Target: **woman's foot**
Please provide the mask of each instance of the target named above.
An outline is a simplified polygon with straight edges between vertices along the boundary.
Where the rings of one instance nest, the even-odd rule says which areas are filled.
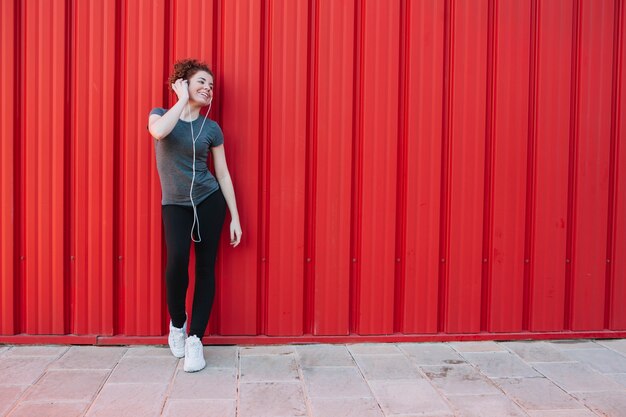
[[[201,340],[195,335],[191,335],[186,340],[185,347],[185,351],[184,372],[196,372],[202,370],[206,365],[206,363],[203,354],[203,346]]]
[[[178,358],[181,358],[185,356],[185,342],[187,338],[186,329],[187,322],[186,320],[182,328],[175,328],[170,320],[170,325],[168,339],[168,343],[171,351],[174,356]]]

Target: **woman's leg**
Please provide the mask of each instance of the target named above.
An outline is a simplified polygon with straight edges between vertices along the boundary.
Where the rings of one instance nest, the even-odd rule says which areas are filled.
[[[205,199],[197,208],[200,226],[201,242],[195,243],[196,267],[196,278],[191,322],[189,335],[196,335],[200,340],[203,336],[207,326],[215,295],[215,262],[226,211],[226,203],[220,189]]]
[[[162,214],[167,252],[167,261],[165,274],[166,282],[166,296],[169,313],[174,327],[182,328],[186,319],[185,302],[189,279],[188,274],[188,270],[190,251],[190,235],[193,219],[193,213],[189,207],[174,205],[166,205],[162,207]]]

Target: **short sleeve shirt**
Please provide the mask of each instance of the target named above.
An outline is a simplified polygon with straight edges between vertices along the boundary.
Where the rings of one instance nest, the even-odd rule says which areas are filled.
[[[179,119],[169,135],[160,140],[154,139],[157,169],[161,183],[162,195],[162,205],[174,204],[178,205],[191,206],[190,192],[193,178],[193,202],[197,205],[211,194],[219,189],[219,184],[208,168],[207,161],[210,148],[222,145],[224,141],[222,130],[216,122],[201,115],[191,123]],[[162,108],[154,108],[149,114],[163,115],[168,111]],[[192,138],[192,125],[194,135],[197,139],[194,145]],[[194,176],[194,148],[195,146],[195,179]],[[204,126],[201,128],[204,120]]]

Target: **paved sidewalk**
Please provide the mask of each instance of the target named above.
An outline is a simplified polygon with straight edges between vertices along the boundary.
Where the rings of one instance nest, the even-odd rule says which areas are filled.
[[[559,417],[626,416],[626,339],[563,341],[361,344],[347,345],[205,346],[208,367],[199,373],[189,374],[182,370],[183,361],[172,357],[166,347],[0,346],[0,415],[13,417],[74,416],[150,417],[154,416],[217,417],[280,417],[313,416],[318,417],[509,416]]]

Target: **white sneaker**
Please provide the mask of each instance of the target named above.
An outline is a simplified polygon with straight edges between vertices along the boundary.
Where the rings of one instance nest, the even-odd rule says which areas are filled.
[[[180,358],[185,357],[185,341],[187,337],[186,331],[187,323],[186,319],[183,327],[179,329],[173,326],[172,322],[170,320],[170,325],[168,339],[168,343],[173,356]]]
[[[202,370],[206,365],[206,363],[203,354],[203,346],[201,340],[197,336],[193,335],[187,338],[185,345],[185,351],[184,372],[196,372]]]

